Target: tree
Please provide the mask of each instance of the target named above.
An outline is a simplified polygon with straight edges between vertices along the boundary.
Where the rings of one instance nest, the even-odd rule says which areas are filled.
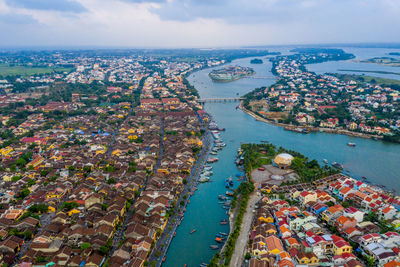
[[[23,200],[21,199],[23,199],[30,194],[30,190],[28,189],[24,189],[20,191],[17,195],[17,199]]]
[[[110,178],[107,180],[107,184],[115,184],[116,182],[114,178]]]
[[[84,250],[88,248],[91,248],[91,244],[87,242],[83,242],[85,243],[82,243],[80,247],[82,251],[83,250]]]
[[[78,207],[79,205],[79,204],[73,201],[71,202],[65,202],[61,205],[60,209],[62,210],[69,211],[73,209]]]
[[[46,213],[48,210],[48,206],[45,204],[35,204],[31,206],[28,209],[29,212],[34,213]]]

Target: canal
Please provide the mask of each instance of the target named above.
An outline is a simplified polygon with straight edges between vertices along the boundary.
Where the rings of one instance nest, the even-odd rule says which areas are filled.
[[[218,203],[218,195],[225,193],[224,181],[227,176],[233,176],[238,172],[234,160],[237,150],[241,143],[268,141],[279,146],[298,151],[311,158],[319,160],[326,159],[330,162],[335,161],[341,163],[352,176],[358,178],[365,176],[371,182],[384,185],[400,191],[400,145],[365,139],[325,133],[312,133],[305,135],[284,130],[280,127],[257,121],[237,108],[238,103],[207,103],[205,107],[206,111],[211,114],[220,127],[227,129],[220,134],[227,146],[218,155],[219,161],[213,165],[213,182],[199,185],[198,190],[191,198],[186,211],[185,217],[174,238],[167,254],[167,258],[163,266],[171,267],[188,265],[188,267],[197,266],[203,262],[208,263],[215,252],[208,247],[212,244],[216,244],[214,240],[216,232],[228,232],[228,226],[219,225],[219,221],[228,217],[225,210]],[[191,74],[188,78],[191,84],[195,86],[202,98],[225,97],[240,96],[258,87],[272,85],[275,79],[271,72],[271,63],[266,60],[260,65],[249,64],[250,58],[235,60],[232,64],[251,67],[257,72],[253,78],[247,78],[228,83],[213,83],[207,75],[213,69],[206,69]],[[349,142],[357,143],[357,147],[353,148],[345,145]],[[191,235],[190,231],[195,228],[196,232]],[[235,179],[235,186],[239,183]]]

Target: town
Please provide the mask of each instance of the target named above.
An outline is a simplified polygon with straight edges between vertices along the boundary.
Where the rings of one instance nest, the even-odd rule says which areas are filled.
[[[249,182],[254,184],[255,191],[247,198],[237,197],[248,204],[240,229],[242,236],[236,244],[239,252],[233,257],[238,267],[243,260],[250,266],[393,266],[399,265],[400,225],[400,203],[398,198],[391,193],[362,180],[357,180],[339,173],[329,174],[329,167],[322,167],[298,153],[275,147],[271,144],[247,144],[242,146],[246,171],[249,176]],[[305,180],[302,174],[311,171],[324,172],[321,178]]]
[[[0,99],[2,127],[0,133],[1,137],[0,240],[1,266],[32,266],[43,266],[47,264],[61,266],[147,266],[151,257],[152,265],[161,260],[161,249],[157,242],[161,235],[172,235],[169,217],[179,217],[191,194],[199,171],[199,162],[211,143],[207,130],[208,116],[197,101],[198,97],[197,91],[186,81],[185,76],[195,70],[222,64],[236,57],[248,56],[248,51],[235,50],[230,52],[224,51],[222,56],[215,55],[213,51],[199,59],[188,63],[178,60],[168,60],[138,53],[106,54],[87,52],[33,52],[29,55],[23,54],[5,53],[0,56],[1,60],[12,72],[17,65],[20,73],[16,75],[3,75],[1,81],[2,94]],[[266,51],[249,51],[258,55],[262,55]],[[26,75],[25,71],[39,73]]]
[[[349,75],[334,74],[318,75],[306,70],[307,64],[336,60],[350,59],[351,55],[335,49],[305,49],[294,51],[298,53],[287,56],[278,56],[271,59],[273,63],[273,73],[279,77],[275,85],[257,89],[246,95],[247,99],[244,104],[245,109],[260,117],[274,123],[281,124],[287,129],[306,133],[310,131],[321,131],[381,139],[398,142],[400,121],[399,112],[399,102],[398,85],[384,84],[378,84],[368,77]]]

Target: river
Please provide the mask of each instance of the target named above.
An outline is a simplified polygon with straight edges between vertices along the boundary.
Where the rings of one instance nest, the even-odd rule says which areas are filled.
[[[215,234],[221,231],[228,232],[228,226],[220,226],[219,220],[229,217],[218,203],[217,196],[225,193],[224,181],[226,177],[238,173],[234,160],[237,150],[241,143],[268,141],[279,146],[298,151],[312,159],[336,161],[344,165],[345,169],[354,177],[359,178],[363,176],[367,177],[369,181],[386,186],[400,191],[400,145],[365,139],[325,133],[312,133],[305,135],[284,130],[280,127],[257,121],[237,108],[238,103],[207,103],[205,107],[206,111],[211,114],[219,126],[227,129],[220,134],[227,146],[218,155],[219,161],[213,165],[213,182],[199,185],[198,190],[191,198],[186,211],[185,217],[174,238],[167,254],[167,258],[163,266],[174,267],[187,265],[188,267],[197,266],[203,262],[208,263],[215,252],[210,249],[209,245],[214,244]],[[249,63],[250,58],[235,60],[232,64],[254,68],[256,72],[255,77],[241,79],[230,83],[213,83],[207,75],[213,69],[206,69],[191,74],[188,78],[189,82],[195,86],[202,98],[229,97],[240,96],[258,87],[271,85],[276,81],[270,70],[272,65],[267,59],[263,64],[255,65]],[[358,143],[356,148],[345,145],[349,142]],[[189,233],[194,227],[197,231],[191,234]],[[239,183],[235,180],[235,186]]]

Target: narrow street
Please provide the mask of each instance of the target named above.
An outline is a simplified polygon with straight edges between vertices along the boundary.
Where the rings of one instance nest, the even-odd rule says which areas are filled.
[[[256,194],[258,192],[253,192],[250,196],[247,205],[245,214],[244,214],[242,223],[239,236],[236,242],[235,249],[231,259],[230,266],[233,267],[241,266],[244,260],[246,249],[248,242],[253,216],[253,211],[255,204],[262,198]]]

